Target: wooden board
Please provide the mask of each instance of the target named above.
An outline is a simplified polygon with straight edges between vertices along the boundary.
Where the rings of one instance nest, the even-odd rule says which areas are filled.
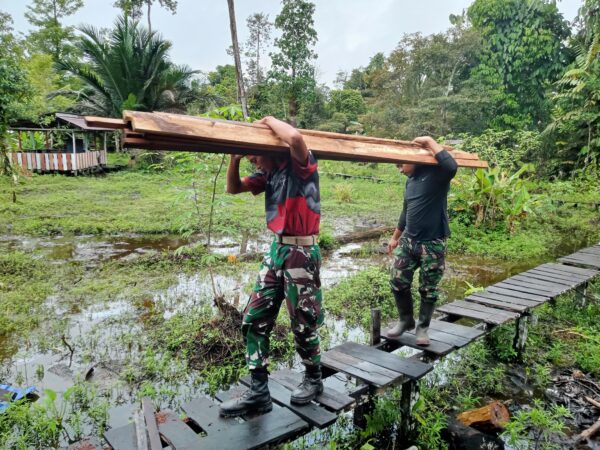
[[[483,305],[520,313],[527,311],[530,307],[495,300],[483,297],[475,296],[477,295],[471,295],[463,300],[470,302],[478,303]]]
[[[364,360],[406,376],[412,379],[419,379],[434,368],[430,364],[403,358],[372,347],[352,342],[346,342],[333,348],[337,351]]]
[[[559,289],[569,289],[573,287],[575,283],[547,276],[542,275],[528,271],[510,278],[521,281],[527,281],[533,283],[537,285],[544,285],[553,286]]]
[[[550,298],[556,295],[555,291],[549,292],[547,290],[539,289],[535,287],[528,286],[521,282],[514,282],[510,283],[503,281],[493,285],[494,287],[516,291],[520,294],[524,293],[534,295],[540,296],[546,298]]]
[[[150,449],[153,450],[162,450],[162,445],[155,417],[155,411],[150,398],[144,397],[142,400],[142,409],[149,439]]]
[[[123,115],[126,122],[130,122],[132,131],[139,134],[152,135],[153,139],[147,139],[148,143],[152,141],[167,144],[171,141],[185,145],[182,140],[188,141],[190,152],[194,143],[199,142],[208,143],[213,142],[255,151],[288,152],[289,148],[273,134],[269,127],[265,125],[211,119],[164,113],[152,113],[125,111]],[[318,158],[355,160],[379,162],[412,162],[422,164],[437,164],[437,160],[426,150],[419,146],[408,142],[376,139],[368,137],[359,138],[349,135],[300,129],[307,146]],[[473,158],[472,154],[450,151],[461,167],[487,167],[487,163]],[[126,136],[125,145],[130,140]],[[162,136],[161,140],[154,138]],[[136,144],[142,146],[141,141]],[[136,137],[131,139],[141,139]]]
[[[513,319],[519,317],[519,314],[501,310],[463,301],[456,301],[451,303],[443,305],[437,308],[439,312],[444,312],[450,314],[482,320],[488,323],[495,324],[501,324]]]
[[[159,432],[163,439],[175,450],[198,448],[202,448],[200,442],[200,437],[172,411],[164,410],[156,414],[156,419],[158,426]]]
[[[595,268],[600,268],[600,261],[598,258],[581,254],[577,254],[567,257],[559,258],[559,261],[566,264],[574,264],[588,266]]]
[[[527,273],[532,273],[537,275],[550,276],[563,281],[577,285],[584,282],[589,278],[586,276],[578,275],[570,273],[560,272],[551,269],[543,268],[535,268]]]
[[[556,270],[583,276],[592,277],[598,275],[600,272],[594,269],[584,268],[575,267],[567,265],[555,263],[547,263],[538,267],[542,267]]]
[[[430,324],[430,329],[433,329],[443,331],[449,334],[453,334],[474,340],[484,335],[485,331],[483,330],[454,323],[440,320],[432,320]]]
[[[416,337],[413,331],[403,333],[401,336],[396,337],[392,337],[387,334],[387,331],[383,331],[381,334],[382,337],[390,341],[396,342],[402,345],[421,350],[440,356],[446,355],[455,349],[455,346],[447,343],[435,340],[430,334],[430,344],[427,346],[421,346],[416,344]]]
[[[238,424],[221,433],[209,435],[200,439],[201,447],[210,450],[214,449],[225,450],[254,449],[263,448],[266,446],[291,439],[303,433],[308,430],[309,425],[294,413],[286,408],[282,408],[275,413],[275,411],[268,413]]]
[[[503,310],[498,308],[490,307],[467,302],[463,300],[457,300],[452,303],[456,306],[473,309],[479,311],[488,313],[493,316],[500,316],[508,318],[509,320],[519,318],[520,314],[515,312]]]
[[[190,419],[206,432],[208,436],[201,439],[202,448],[215,448],[231,450],[238,449],[253,449],[293,437],[308,428],[308,423],[284,407],[256,417],[244,422],[240,422],[233,418],[223,418],[219,416],[218,405],[209,399],[205,398],[199,398],[185,404],[181,407]]]
[[[489,292],[501,294],[511,297],[521,298],[534,301],[541,303],[548,301],[550,297],[546,295],[539,295],[522,292],[519,292],[513,289],[509,289],[493,285],[486,288],[484,292]]]
[[[313,426],[315,426],[321,429],[330,425],[337,420],[337,415],[316,404],[312,403],[305,405],[298,405],[291,403],[290,399],[292,390],[288,389],[271,378],[269,381],[269,388],[272,400],[290,410]],[[240,379],[240,383],[249,386],[251,381],[250,376],[247,376]]]
[[[134,423],[133,425],[132,423],[127,425],[109,430],[104,433],[104,438],[114,450],[132,450],[137,449],[137,441]]]
[[[346,409],[355,402],[355,399],[346,394],[331,388],[324,386],[324,390],[315,400],[315,402],[332,410],[337,412]],[[270,377],[288,389],[293,390],[302,382],[303,375],[288,369],[281,369],[271,374]]]
[[[368,384],[374,385],[378,387],[384,387],[396,381],[404,376],[402,373],[396,372],[361,359],[332,349],[323,354],[321,358],[322,365],[336,371],[341,372],[356,378]]]
[[[508,303],[523,306],[530,308],[540,305],[540,302],[514,297],[486,291],[486,290],[474,293],[473,292],[472,296]]]
[[[225,418],[220,416],[219,411],[219,404],[208,398],[202,397],[193,400],[182,405],[182,409],[189,419],[190,418],[194,422],[207,434],[223,432],[228,428],[234,426],[239,423],[238,418]]]

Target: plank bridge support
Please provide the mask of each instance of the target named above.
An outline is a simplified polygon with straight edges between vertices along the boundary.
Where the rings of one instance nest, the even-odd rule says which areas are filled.
[[[528,334],[528,327],[531,320],[531,314],[525,313],[516,320],[515,325],[515,335],[513,341],[513,348],[515,351],[518,359],[521,360],[526,347],[527,338]]]
[[[587,302],[588,282],[585,282],[585,283],[575,290],[575,302],[576,306],[580,308],[584,308],[587,304]]]

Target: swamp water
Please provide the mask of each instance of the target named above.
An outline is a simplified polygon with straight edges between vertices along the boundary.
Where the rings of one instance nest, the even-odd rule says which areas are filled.
[[[109,426],[125,423],[135,407],[135,394],[123,380],[122,371],[129,361],[138,361],[143,350],[139,338],[144,333],[148,317],[158,311],[167,319],[177,313],[204,305],[210,305],[213,297],[212,282],[206,274],[181,274],[176,274],[176,282],[167,288],[154,292],[141,304],[133,305],[126,297],[96,304],[92,299],[90,306],[63,305],[55,295],[47,299],[43,309],[51,312],[38,331],[14,350],[14,342],[0,340],[0,357],[3,361],[0,371],[0,381],[22,385],[35,385],[39,391],[50,388],[60,394],[74,384],[74,379],[88,377],[111,402]],[[191,244],[193,240],[170,236],[154,238],[131,235],[112,237],[96,237],[90,236],[35,238],[5,235],[0,237],[0,251],[21,251],[30,252],[52,265],[72,263],[93,267],[111,260],[129,260],[148,253],[175,250],[181,246]],[[443,288],[448,299],[462,298],[468,282],[474,286],[487,286],[542,262],[515,263],[505,260],[449,254]],[[364,242],[347,244],[325,255],[321,272],[326,307],[328,288],[359,271],[373,265],[389,265],[391,258],[373,251],[364,251],[361,257],[361,248],[377,248],[377,242]],[[259,266],[257,262],[249,269],[240,270],[233,275],[214,274],[214,282],[218,290],[226,299],[244,303]],[[175,376],[173,382],[167,378],[158,385],[159,390],[171,391],[170,401],[160,407],[175,407],[180,403],[201,394],[203,382],[191,371],[185,380]],[[331,346],[347,340],[363,341],[367,339],[362,328],[348,328],[343,320],[328,318],[327,325],[331,331]],[[45,329],[59,322],[64,326],[64,341],[73,347],[74,354],[67,350],[67,345],[50,347],[44,341]],[[239,246],[234,240],[223,238],[216,241],[213,251],[223,255],[239,253]],[[270,242],[267,235],[248,243],[248,252],[264,251]],[[343,389],[346,382],[345,377],[339,375],[328,380],[332,387]],[[566,243],[565,253],[576,248],[578,243]]]

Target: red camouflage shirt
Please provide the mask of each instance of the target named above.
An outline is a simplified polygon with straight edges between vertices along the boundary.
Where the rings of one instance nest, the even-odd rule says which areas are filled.
[[[310,151],[306,165],[301,164],[290,155],[272,171],[268,174],[258,171],[242,179],[242,183],[255,195],[265,192],[265,206],[267,226],[270,230],[279,235],[298,236],[315,235],[319,233],[320,217],[320,201],[319,178],[317,168],[317,161]]]

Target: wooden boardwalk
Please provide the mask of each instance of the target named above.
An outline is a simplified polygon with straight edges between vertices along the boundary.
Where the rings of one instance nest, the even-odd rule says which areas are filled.
[[[362,395],[387,386],[413,383],[432,370],[434,360],[468,344],[488,333],[493,327],[512,321],[520,322],[528,317],[532,309],[554,299],[565,292],[585,285],[600,273],[600,243],[559,259],[557,263],[547,263],[499,282],[467,297],[438,307],[443,316],[432,321],[430,329],[431,344],[428,348],[416,346],[414,332],[406,333],[399,338],[391,338],[382,333],[383,341],[374,347],[346,341],[322,354],[322,363],[328,376],[339,372],[357,381],[358,389],[348,394],[326,387],[323,393],[312,403],[301,406],[290,403],[290,393],[301,381],[302,374],[286,369],[280,370],[270,375],[269,386],[274,405],[272,412],[255,417],[221,418],[218,413],[218,403],[240,395],[249,383],[249,377],[242,378],[239,385],[217,395],[216,399],[202,398],[195,399],[181,406],[186,419],[172,411],[155,412],[146,398],[135,422],[107,431],[104,436],[114,450],[157,450],[168,445],[172,450],[211,449],[253,449],[294,439],[315,428],[323,429],[336,422],[339,413],[354,407]],[[406,345],[423,351],[407,359],[388,352]],[[94,441],[88,441],[85,448],[75,444],[69,448],[101,449]],[[475,319],[472,327],[453,323],[462,318]]]

